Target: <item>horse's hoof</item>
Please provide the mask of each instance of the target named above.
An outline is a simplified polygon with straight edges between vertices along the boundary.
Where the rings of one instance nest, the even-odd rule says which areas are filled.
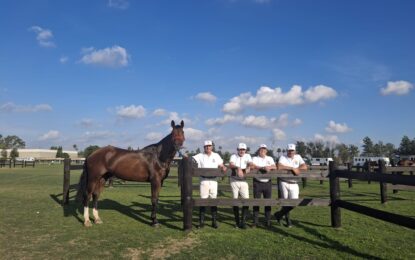
[[[95,219],[94,222],[96,224],[103,224],[103,221],[100,219]]]
[[[92,223],[90,221],[86,221],[85,223],[84,221],[84,226],[87,227],[92,227]]]

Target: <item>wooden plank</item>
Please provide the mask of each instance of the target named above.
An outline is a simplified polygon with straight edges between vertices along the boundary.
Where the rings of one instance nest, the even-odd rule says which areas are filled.
[[[368,181],[368,180],[389,183],[408,185],[415,185],[415,176],[411,175],[398,175],[374,173],[360,173],[350,172],[346,170],[335,170],[335,175],[338,177],[348,178],[361,180]]]
[[[250,178],[255,177],[277,178],[280,177],[300,178],[315,177],[323,177],[327,176],[327,172],[325,171],[316,170],[310,171],[305,171],[299,175],[294,175],[290,172],[292,171],[280,170],[276,170],[266,174],[257,173],[257,171],[251,171],[251,173],[245,175]],[[194,172],[193,176],[196,177],[200,176],[211,177],[228,177],[232,175],[232,171],[228,170],[224,173],[218,169],[200,168],[194,168],[193,171]]]
[[[415,191],[415,186],[404,185],[400,185],[388,184],[387,187],[387,189],[400,190]]]
[[[379,210],[360,205],[341,200],[337,200],[336,203],[339,207],[343,208],[362,214],[378,219],[386,221],[395,224],[413,229],[415,229],[415,219],[413,218],[400,215]]]
[[[82,170],[83,169],[83,165],[70,165],[70,170]]]
[[[398,166],[396,167],[386,167],[386,172],[415,172],[415,166]]]
[[[193,200],[193,205],[196,206],[330,206],[330,200],[326,199],[304,198],[306,199],[237,199],[227,198],[207,199],[203,199],[197,198]]]

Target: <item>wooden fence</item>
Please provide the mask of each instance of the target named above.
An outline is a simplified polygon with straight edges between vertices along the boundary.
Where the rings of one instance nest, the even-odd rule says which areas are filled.
[[[192,181],[193,177],[197,177],[201,176],[212,177],[231,176],[232,171],[230,169],[224,173],[217,169],[197,168],[192,162],[192,158],[184,158],[179,166],[179,176],[181,176],[181,196],[183,208],[183,226],[184,230],[188,231],[192,229],[192,219],[193,207],[202,206],[329,206],[331,202],[327,199],[306,198],[304,199],[233,199],[227,198],[207,199],[193,198],[193,185]],[[262,174],[253,173],[247,174],[247,177],[258,177],[277,178],[282,177],[299,178],[320,178],[326,175],[326,170],[310,170],[305,174],[294,176],[286,170],[278,170],[276,171],[272,171],[272,173]]]
[[[70,180],[70,174],[71,170],[82,170],[83,168],[83,164],[71,165],[71,159],[68,158],[64,160],[63,182],[63,197],[62,204],[65,205],[69,204]]]
[[[341,227],[341,208],[347,209],[365,215],[392,223],[410,228],[415,229],[415,219],[413,218],[383,211],[343,200],[341,201],[339,179],[342,178],[347,178],[366,181],[372,181],[379,182],[381,193],[381,199],[383,203],[386,202],[386,191],[387,183],[393,183],[398,185],[415,186],[415,176],[411,175],[398,175],[387,173],[393,171],[406,170],[399,167],[390,167],[389,171],[385,166],[382,160],[378,172],[374,174],[370,172],[352,172],[348,170],[339,170],[334,168],[334,164],[330,164],[329,170],[330,186],[331,210],[331,219],[332,227]]]

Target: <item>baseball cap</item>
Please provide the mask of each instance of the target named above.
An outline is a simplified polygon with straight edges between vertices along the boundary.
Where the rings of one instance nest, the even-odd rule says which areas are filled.
[[[296,145],[294,144],[288,144],[287,146],[287,150],[296,150]]]
[[[204,141],[204,146],[212,145],[212,141],[211,140],[208,140]]]
[[[259,150],[260,148],[264,148],[267,149],[267,145],[265,144],[260,144],[259,146]]]
[[[238,149],[247,149],[247,147],[245,143],[239,143],[238,145]]]

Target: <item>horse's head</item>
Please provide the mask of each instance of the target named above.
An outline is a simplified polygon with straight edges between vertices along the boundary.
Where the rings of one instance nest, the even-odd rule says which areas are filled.
[[[183,119],[180,124],[181,125],[175,125],[175,123],[173,119],[171,122],[172,130],[172,134],[171,132],[173,142],[176,150],[178,150],[182,147],[185,140],[184,132],[183,130],[184,124]]]

